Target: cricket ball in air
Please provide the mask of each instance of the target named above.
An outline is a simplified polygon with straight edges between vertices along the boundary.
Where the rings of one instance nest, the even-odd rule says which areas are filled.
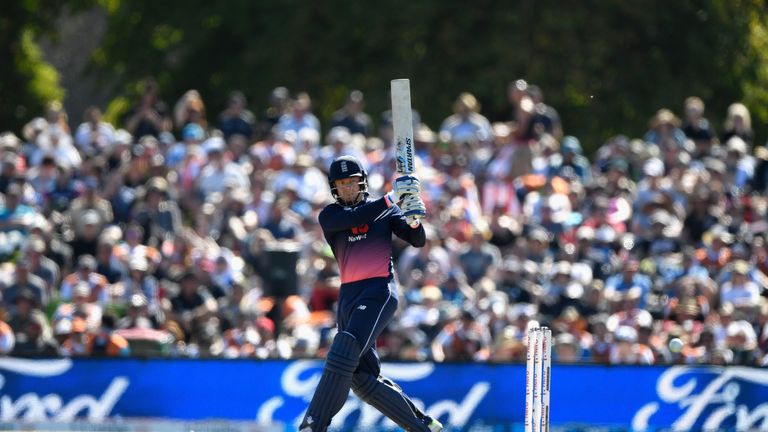
[[[674,353],[679,353],[682,349],[684,345],[683,341],[679,338],[674,338],[669,341],[668,346],[670,351]]]

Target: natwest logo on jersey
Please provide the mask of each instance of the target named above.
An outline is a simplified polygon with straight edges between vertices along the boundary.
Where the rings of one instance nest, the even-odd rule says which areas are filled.
[[[351,228],[352,233],[353,235],[348,236],[348,242],[356,242],[367,238],[367,233],[370,227],[366,224]]]

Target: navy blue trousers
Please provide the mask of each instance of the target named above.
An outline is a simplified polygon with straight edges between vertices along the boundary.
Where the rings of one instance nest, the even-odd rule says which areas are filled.
[[[356,372],[366,372],[376,377],[380,374],[381,362],[375,347],[376,340],[392,319],[397,309],[398,301],[395,282],[385,278],[373,278],[341,285],[337,316],[338,331],[351,333],[357,340],[361,348],[361,358]]]

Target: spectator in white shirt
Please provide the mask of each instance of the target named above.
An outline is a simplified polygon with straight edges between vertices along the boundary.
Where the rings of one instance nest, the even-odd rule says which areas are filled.
[[[115,128],[109,123],[102,121],[102,113],[98,107],[92,106],[87,108],[84,114],[84,122],[78,126],[75,135],[75,146],[82,152],[86,154],[92,154],[103,151],[111,145],[114,139]]]
[[[724,283],[721,287],[720,299],[722,304],[731,303],[737,308],[750,308],[759,306],[760,302],[760,288],[755,282],[748,280],[748,276],[750,268],[749,263],[743,260],[737,260],[732,265],[732,271],[730,279]]]

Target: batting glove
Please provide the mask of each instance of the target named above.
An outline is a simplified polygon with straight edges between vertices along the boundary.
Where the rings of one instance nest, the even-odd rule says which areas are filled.
[[[402,201],[406,195],[418,195],[420,192],[420,181],[416,177],[409,175],[405,175],[397,178],[393,183],[393,191],[398,202]]]
[[[426,206],[418,195],[408,195],[403,198],[403,203],[401,208],[406,218],[407,223],[411,226],[414,227],[418,226],[420,219],[426,216]]]

